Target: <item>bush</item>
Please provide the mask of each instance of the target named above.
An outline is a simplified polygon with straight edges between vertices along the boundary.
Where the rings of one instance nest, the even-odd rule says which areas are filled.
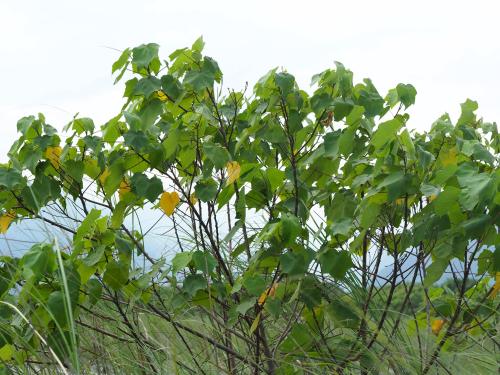
[[[301,90],[290,73],[272,69],[256,83],[252,93],[222,90],[222,73],[215,59],[202,55],[203,41],[199,38],[191,47],[174,51],[165,62],[160,60],[156,43],[125,50],[112,67],[117,82],[126,77],[123,106],[119,114],[97,129],[92,119],[76,117],[64,129],[63,139],[41,114],[22,118],[16,125],[21,135],[9,151],[9,163],[0,166],[0,228],[4,234],[12,223],[36,218],[53,240],[38,243],[19,257],[1,256],[1,320],[0,355],[6,372],[21,372],[29,368],[50,373],[267,373],[272,374],[427,373],[443,366],[449,371],[496,369],[495,359],[472,361],[447,360],[481,337],[483,349],[494,353],[500,281],[499,137],[496,125],[476,118],[477,103],[467,100],[455,125],[446,114],[438,119],[428,132],[419,133],[407,127],[410,117],[405,111],[415,103],[415,87],[400,83],[383,98],[368,78],[354,85],[352,73],[340,64],[313,77],[313,94]],[[150,242],[153,233],[161,233],[161,241]],[[151,227],[144,222],[157,215]]]

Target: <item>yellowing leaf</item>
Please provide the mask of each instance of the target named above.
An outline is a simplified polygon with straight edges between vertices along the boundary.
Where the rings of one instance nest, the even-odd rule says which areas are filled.
[[[91,157],[86,156],[84,160],[84,173],[92,179],[94,180],[98,177],[100,173],[100,169],[97,163],[97,160],[93,159],[89,158]]]
[[[195,195],[194,193],[192,194],[191,194],[190,198],[190,202],[193,206],[197,204],[198,200]]]
[[[438,335],[442,328],[445,322],[443,319],[434,319],[431,324],[431,328],[433,333],[436,335]]]
[[[454,165],[458,164],[457,163],[457,151],[456,147],[454,147],[442,152],[440,155],[440,159],[443,166]]]
[[[500,272],[496,272],[496,278],[495,283],[491,292],[490,293],[489,297],[492,299],[494,299],[500,290]]]
[[[61,147],[57,146],[50,146],[46,149],[44,157],[48,160],[54,168],[59,168],[60,164],[60,156],[62,152],[62,151]]]
[[[99,179],[100,183],[104,185],[104,184],[106,180],[111,174],[111,173],[107,167],[101,174],[99,177]]]
[[[8,344],[7,344],[0,348],[0,360],[5,361],[9,361],[12,357],[14,353],[14,349],[12,345]]]
[[[233,183],[239,178],[241,169],[239,163],[235,161],[231,161],[227,163],[226,168],[228,176],[227,179],[227,185],[229,185]]]
[[[123,179],[120,183],[118,192],[120,200],[125,196],[125,194],[131,191],[131,188],[127,180],[125,179]]]
[[[11,223],[14,219],[16,215],[15,212],[16,211],[11,210],[1,216],[0,217],[0,233],[4,234],[5,233],[6,233]]]
[[[271,288],[267,288],[261,295],[258,300],[258,303],[259,305],[263,305],[269,296],[274,297],[276,292],[277,286],[278,288],[278,283],[274,283]]]
[[[167,216],[171,216],[173,213],[180,200],[179,196],[177,192],[165,192],[161,195],[160,202],[160,208],[164,211]]]
[[[256,330],[259,324],[261,316],[261,312],[260,311],[254,320],[251,326],[249,331],[251,335]]]
[[[169,101],[168,100],[168,96],[161,90],[157,90],[155,93],[157,98],[163,102]]]
[[[437,195],[433,194],[428,197],[428,201],[429,203],[433,201],[437,198]]]

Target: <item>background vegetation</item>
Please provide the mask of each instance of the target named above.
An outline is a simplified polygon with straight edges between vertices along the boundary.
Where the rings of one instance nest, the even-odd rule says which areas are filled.
[[[47,237],[20,254],[0,257],[0,356],[2,373],[121,374],[332,374],[425,374],[494,373],[498,371],[498,300],[500,261],[500,175],[498,164],[500,141],[496,124],[476,118],[477,103],[468,99],[462,105],[462,114],[455,124],[444,114],[423,134],[408,128],[407,108],[415,103],[416,90],[410,84],[399,84],[383,98],[368,78],[355,85],[352,73],[339,63],[312,78],[313,94],[300,89],[290,73],[273,69],[259,80],[251,92],[225,90],[217,61],[202,54],[203,40],[199,38],[192,47],[176,50],[165,61],[160,60],[156,43],[125,50],[112,67],[117,82],[125,78],[124,105],[117,115],[98,129],[91,119],[77,117],[64,128],[63,139],[41,114],[22,118],[17,125],[20,136],[9,151],[9,163],[0,166],[0,230],[6,234],[13,222],[37,220]],[[151,241],[153,234],[162,239],[159,246]]]

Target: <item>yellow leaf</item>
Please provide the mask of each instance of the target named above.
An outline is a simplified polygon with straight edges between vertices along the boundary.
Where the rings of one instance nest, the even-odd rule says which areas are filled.
[[[168,100],[168,96],[161,90],[157,90],[155,93],[157,98],[163,102],[169,101]]]
[[[60,156],[62,152],[62,151],[61,147],[57,146],[50,146],[46,149],[44,157],[48,160],[54,168],[59,168],[60,164]]]
[[[6,233],[11,223],[14,219],[16,216],[15,211],[11,210],[1,216],[0,217],[0,233],[4,234],[5,233]]]
[[[433,194],[432,194],[428,197],[428,201],[429,203],[433,201],[437,198],[437,195]]]
[[[101,174],[99,177],[99,179],[100,183],[104,185],[104,184],[106,180],[111,174],[111,173],[107,167]]]
[[[13,345],[7,344],[0,348],[0,360],[5,361],[9,361],[12,357],[14,353]]]
[[[269,296],[274,297],[276,292],[277,286],[278,288],[278,283],[274,283],[271,288],[267,288],[261,295],[258,300],[258,303],[259,305],[263,305]]]
[[[232,161],[227,163],[226,168],[228,176],[227,179],[227,185],[229,185],[233,183],[239,178],[241,169],[239,163],[235,161]]]
[[[489,296],[492,299],[494,299],[500,290],[500,272],[496,272],[496,278],[495,283],[493,286],[493,288]]]
[[[442,328],[445,322],[443,319],[434,319],[431,324],[431,328],[433,333],[436,335],[438,335]]]
[[[252,334],[257,328],[259,324],[261,316],[261,315],[260,311],[254,320],[250,328],[250,334]]]
[[[458,164],[457,163],[457,151],[456,147],[452,147],[445,151],[440,154],[440,159],[443,166],[454,165]]]
[[[193,206],[197,204],[198,200],[195,195],[194,193],[192,194],[191,194],[190,198],[190,202]]]
[[[127,180],[125,179],[123,179],[120,183],[118,192],[120,200],[125,196],[125,194],[131,191],[131,188]]]
[[[167,216],[171,216],[173,213],[180,200],[179,196],[177,192],[164,192],[161,197],[160,200],[160,208],[164,211]]]

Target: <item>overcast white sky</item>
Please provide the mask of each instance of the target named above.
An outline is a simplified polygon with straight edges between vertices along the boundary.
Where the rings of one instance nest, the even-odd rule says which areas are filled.
[[[494,1],[292,1],[254,0],[194,1],[124,0],[116,1],[20,0],[16,1],[0,0],[0,125],[2,129],[0,140],[0,160],[5,161],[5,154],[16,136],[15,126],[18,118],[43,111],[52,125],[62,128],[76,112],[94,119],[99,125],[116,114],[121,105],[122,85],[114,86],[110,66],[119,53],[107,47],[121,49],[147,42],[159,43],[164,57],[177,48],[189,45],[201,34],[206,42],[206,54],[216,59],[223,70],[226,85],[239,90],[247,80],[251,84],[271,68],[280,65],[296,76],[300,86],[307,89],[312,75],[332,66],[335,60],[340,61],[354,72],[357,81],[370,76],[382,95],[399,82],[412,83],[418,92],[410,126],[425,130],[441,113],[448,112],[456,118],[460,104],[468,97],[479,101],[479,114],[489,121],[500,121],[500,104],[497,91],[500,86],[500,6]]]

